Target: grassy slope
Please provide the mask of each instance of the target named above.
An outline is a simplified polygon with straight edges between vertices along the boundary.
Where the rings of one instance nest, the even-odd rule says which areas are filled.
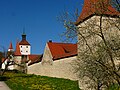
[[[48,77],[44,76],[31,75],[16,73],[12,73],[8,72],[10,73],[5,73],[5,76],[10,79],[7,79],[7,81],[5,81],[12,90],[79,90],[77,81],[72,81],[67,79],[55,78]]]

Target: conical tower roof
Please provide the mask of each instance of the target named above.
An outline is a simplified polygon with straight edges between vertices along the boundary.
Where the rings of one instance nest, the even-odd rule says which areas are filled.
[[[16,44],[16,49],[14,53],[15,56],[20,56],[21,54],[19,44],[18,40]]]
[[[13,49],[12,42],[10,42],[9,49]]]
[[[84,0],[84,3],[81,14],[80,15],[78,18],[78,19],[75,24],[77,25],[82,22],[94,15],[100,15],[115,16],[120,16],[120,13],[114,8],[112,6],[110,2],[110,0]]]

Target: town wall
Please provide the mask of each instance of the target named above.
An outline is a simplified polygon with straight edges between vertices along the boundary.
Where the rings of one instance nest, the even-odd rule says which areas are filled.
[[[72,57],[61,59],[55,61],[54,60],[52,64],[46,63],[42,64],[41,62],[39,63],[28,66],[28,72],[26,73],[30,74],[34,74],[38,75],[47,76],[61,78],[69,79],[74,80],[78,80],[77,76],[74,71],[73,64],[72,66],[73,62],[77,59],[77,56],[73,56],[75,57]]]

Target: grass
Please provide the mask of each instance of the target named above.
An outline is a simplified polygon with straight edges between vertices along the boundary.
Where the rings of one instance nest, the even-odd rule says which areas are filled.
[[[3,75],[7,78],[5,82],[12,90],[79,90],[78,86],[78,82],[76,81],[72,81],[67,79],[57,78],[48,77],[46,76],[33,75],[18,73],[8,72]]]
[[[16,72],[18,73],[12,72],[6,72],[4,76],[0,76],[0,81],[3,81],[4,80],[9,87],[13,90],[79,90],[78,86],[78,82],[77,81],[73,81],[66,79],[59,78],[55,78],[44,76],[35,75],[25,74],[18,72],[20,73]],[[120,86],[116,84],[112,85],[106,90],[120,90]]]
[[[114,84],[112,85],[107,89],[110,90],[120,90],[120,86],[118,84]]]

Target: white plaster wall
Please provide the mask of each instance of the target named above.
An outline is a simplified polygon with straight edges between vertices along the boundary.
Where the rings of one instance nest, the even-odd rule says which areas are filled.
[[[75,57],[71,57],[58,60],[54,61],[53,60],[53,64],[45,63],[44,64],[40,63],[34,64],[30,66],[28,66],[28,74],[35,74],[40,75],[53,77],[64,78],[74,80],[78,80],[77,76],[74,72],[74,68],[73,68],[72,64],[77,58],[77,56],[73,56]]]
[[[31,53],[31,46],[29,45],[20,45],[19,48],[20,46],[20,51],[22,55],[30,55]]]
[[[5,64],[6,66],[5,62],[3,63],[2,64],[2,69],[5,69]]]
[[[2,69],[5,69],[5,67],[7,64],[7,60],[4,60],[6,61],[2,63]],[[14,69],[14,65],[10,65],[10,67],[9,65],[7,69],[9,70],[13,70]]]
[[[8,51],[14,51],[14,49],[8,49]]]

